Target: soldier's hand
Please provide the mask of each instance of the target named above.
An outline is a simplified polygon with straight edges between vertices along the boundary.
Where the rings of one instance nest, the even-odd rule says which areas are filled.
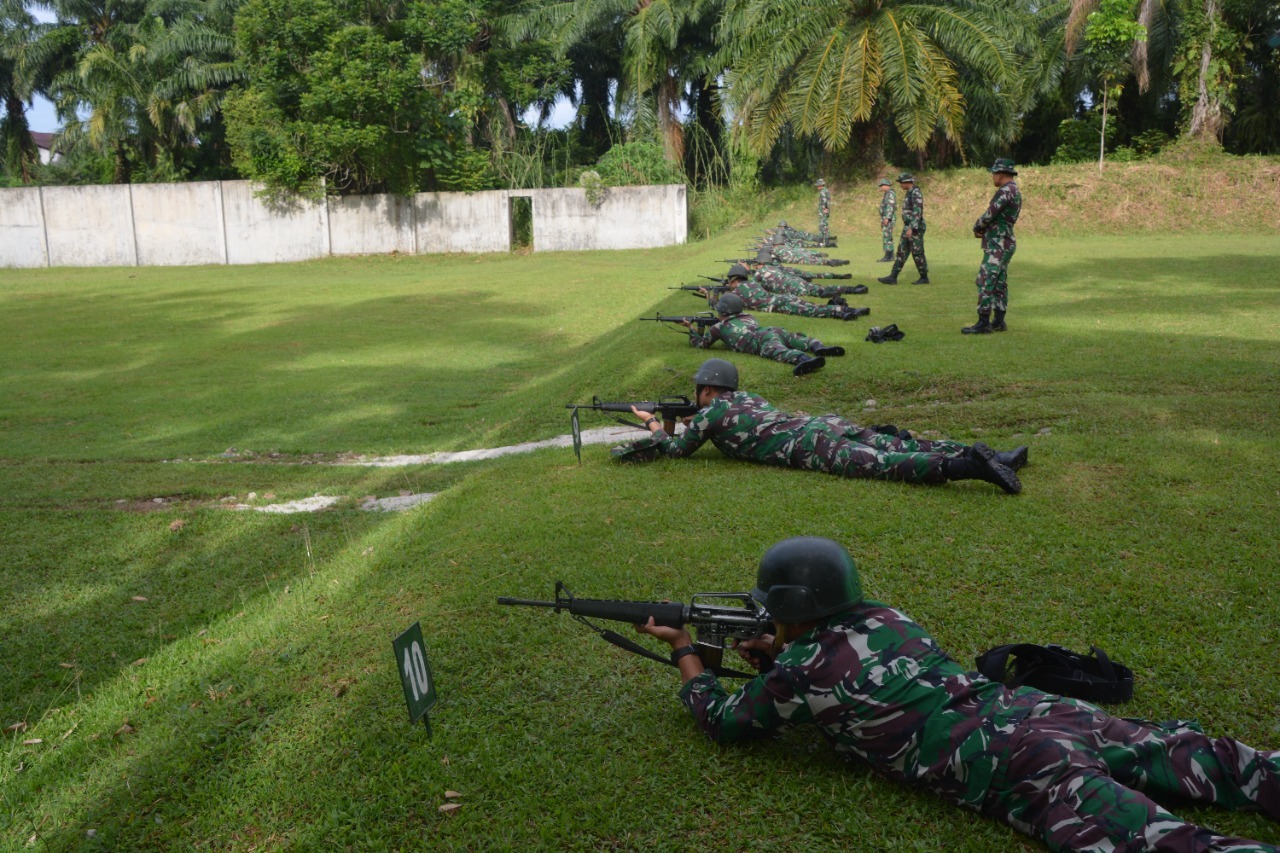
[[[774,639],[772,635],[763,635],[759,637],[736,641],[734,647],[741,658],[749,663],[758,671],[763,671],[772,667],[773,653],[773,643]]]
[[[704,297],[709,298],[710,295],[707,288],[701,287],[697,292]]]
[[[678,322],[682,325],[687,328],[692,328],[692,322],[688,320],[682,320]]]
[[[636,631],[651,635],[668,644],[674,649],[693,644],[691,636],[688,631],[683,628],[675,628],[655,625],[655,619],[651,616],[646,623],[634,625]]]
[[[913,229],[908,228],[903,231],[903,236],[909,238],[913,236]]]
[[[980,239],[984,236],[982,232],[978,230],[974,230],[973,235],[976,238]]]

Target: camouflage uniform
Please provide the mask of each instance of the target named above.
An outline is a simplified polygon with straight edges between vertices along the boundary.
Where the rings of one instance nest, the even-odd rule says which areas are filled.
[[[946,482],[942,461],[963,455],[967,447],[960,443],[904,439],[860,427],[833,414],[817,417],[794,415],[779,410],[760,397],[743,391],[725,392],[695,415],[684,432],[674,437],[659,428],[646,439],[614,449],[613,455],[623,457],[638,450],[653,449],[671,458],[689,457],[708,440],[730,458],[834,474],[838,476],[935,483]]]
[[[845,274],[829,272],[817,272],[776,264],[772,264],[782,271],[790,275],[802,278],[808,281],[828,279],[833,279],[837,277],[849,277]]]
[[[794,296],[770,292],[756,282],[742,280],[734,291],[743,301],[746,308],[754,310],[808,317],[843,319],[847,313],[843,306],[819,305]],[[714,309],[719,297],[714,293],[708,299],[709,306]]]
[[[819,187],[818,202],[818,212],[819,232],[820,236],[824,241],[829,235],[829,222],[831,198],[829,190],[824,184]]]
[[[717,340],[723,341],[728,348],[736,352],[760,356],[784,363],[795,365],[823,346],[822,342],[803,334],[772,326],[763,327],[749,314],[737,314],[708,327],[701,333],[696,325],[689,328],[689,340],[690,346],[702,349],[710,348]]]
[[[753,280],[765,289],[774,293],[796,296],[811,296],[821,298],[830,298],[841,295],[840,287],[816,285],[804,277],[787,272],[785,268],[774,265],[761,265],[754,271]]]
[[[771,231],[772,234],[780,234],[787,243],[794,244],[811,244],[814,246],[820,246],[825,244],[823,235],[805,231],[788,226],[778,226],[780,227]]]
[[[844,265],[846,261],[828,258],[825,254],[805,248],[783,243],[772,245],[774,256],[779,260],[789,263],[823,266],[835,266]]]
[[[928,278],[927,260],[925,256],[924,239],[926,228],[922,194],[919,186],[913,186],[911,190],[907,193],[902,206],[903,233],[898,246],[890,276],[896,277],[905,264],[909,251],[921,278]],[[905,232],[910,228],[912,235],[908,237]]]
[[[984,255],[976,280],[978,291],[978,314],[988,314],[993,310],[1002,313],[1007,310],[1007,267],[1016,250],[1014,226],[1019,217],[1022,203],[1020,192],[1015,181],[1010,181],[995,192],[987,210],[974,224],[974,234],[981,234]]]
[[[879,214],[881,223],[883,250],[886,256],[890,256],[894,251],[894,236],[893,231],[896,220],[897,202],[896,192],[891,188],[883,192],[879,207]]]
[[[852,610],[829,617],[781,651],[772,669],[729,695],[708,670],[686,683],[679,694],[702,730],[716,742],[731,742],[781,732],[802,723],[814,723],[838,752],[859,757],[895,780],[925,787],[960,805],[997,817],[1020,831],[1044,840],[1052,850],[1210,850],[1276,851],[1276,847],[1221,836],[1179,820],[1138,791],[1243,809],[1258,808],[1280,820],[1280,751],[1263,753],[1227,738],[1212,740],[1190,723],[1155,724],[1113,718],[1089,704],[1024,688],[1010,690],[960,666],[919,626],[902,613],[875,601],[863,601]]]

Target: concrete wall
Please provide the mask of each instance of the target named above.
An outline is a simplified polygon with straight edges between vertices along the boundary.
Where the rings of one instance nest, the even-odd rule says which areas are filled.
[[[227,247],[222,208],[222,194],[218,181],[174,184],[142,184],[130,186],[139,265],[156,266],[211,264],[227,263]]]
[[[40,188],[22,188],[18,189],[0,189],[0,266],[20,267],[27,268],[48,266],[48,259]]]
[[[46,187],[41,189],[50,266],[133,266],[138,264],[129,185]]]
[[[486,191],[469,194],[459,193],[423,193],[415,196],[414,203],[418,253],[440,253],[453,252],[466,253],[505,252],[511,249],[510,220],[507,191]]]
[[[531,195],[533,204],[533,242],[535,251],[650,248],[685,243],[687,235],[686,188],[682,185],[609,188],[598,205],[591,205],[582,189],[546,189],[526,191],[512,191],[513,195]]]
[[[511,250],[511,197],[532,198],[535,251],[646,248],[684,243],[687,232],[686,194],[683,185],[611,188],[598,206],[589,204],[581,188],[465,193],[421,193],[411,199],[382,195],[325,199],[319,202],[296,197],[283,204],[258,198],[250,182],[237,182],[0,189],[0,267],[244,264],[303,260],[335,255],[383,253],[502,252]]]
[[[391,195],[372,195],[331,198],[328,203],[329,228],[332,255],[354,255],[398,252],[406,254],[416,253],[413,202],[401,196]]]

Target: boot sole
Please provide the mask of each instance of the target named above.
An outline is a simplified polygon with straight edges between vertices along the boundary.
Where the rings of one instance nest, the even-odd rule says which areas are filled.
[[[793,371],[794,376],[802,376],[816,371],[825,366],[825,360],[822,356],[818,356],[808,361],[796,365]]]
[[[834,346],[832,347],[824,347],[814,350],[814,355],[825,357],[837,357],[846,355],[843,347]]]
[[[983,461],[987,467],[989,476],[984,480],[999,486],[1008,494],[1019,494],[1022,489],[1022,484],[1014,471],[998,461],[995,451],[985,444],[980,442],[972,445],[973,453]]]
[[[1028,462],[1029,450],[1027,446],[1020,446],[1011,451],[1007,452],[1003,460],[999,459],[1000,454],[997,454],[997,461],[999,461],[1007,467],[1015,471],[1025,467]]]

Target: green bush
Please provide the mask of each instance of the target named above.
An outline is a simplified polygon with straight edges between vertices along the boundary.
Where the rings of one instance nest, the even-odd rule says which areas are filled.
[[[679,165],[667,160],[660,145],[650,142],[632,142],[614,146],[599,159],[596,170],[607,186],[624,186],[686,183],[685,177]]]

